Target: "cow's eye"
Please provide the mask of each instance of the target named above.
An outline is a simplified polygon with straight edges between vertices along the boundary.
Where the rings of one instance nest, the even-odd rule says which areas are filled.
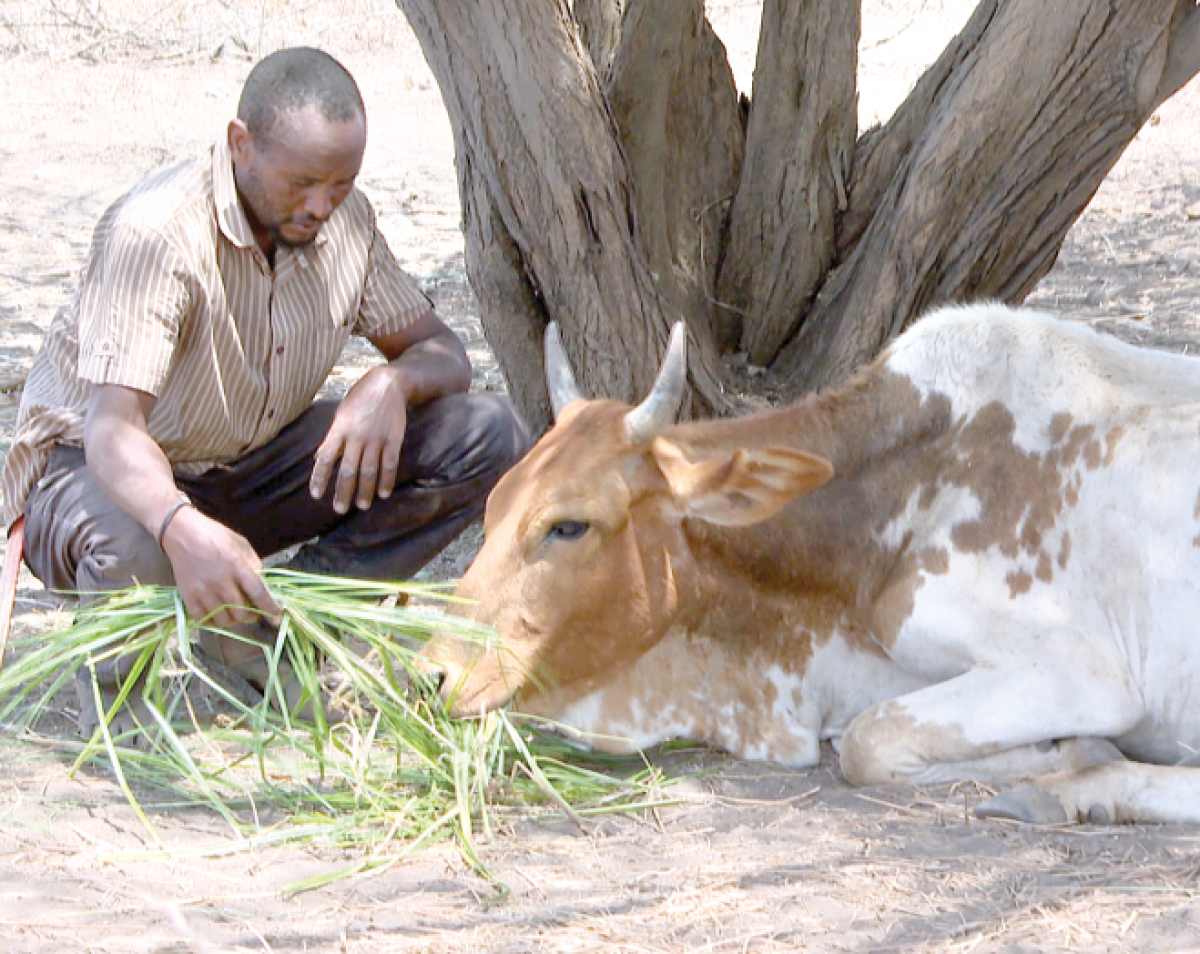
[[[547,533],[547,539],[577,540],[586,534],[590,526],[586,521],[566,520],[553,525]]]

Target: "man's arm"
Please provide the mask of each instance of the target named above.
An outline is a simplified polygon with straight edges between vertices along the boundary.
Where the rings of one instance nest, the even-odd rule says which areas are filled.
[[[376,496],[387,498],[394,488],[407,420],[407,409],[453,393],[465,392],[470,386],[471,368],[465,350],[456,335],[431,310],[398,333],[370,339],[389,362],[371,369],[350,389],[340,406],[326,438],[317,451],[310,486],[313,498],[323,497],[336,465],[334,509],[346,514],[352,502],[361,509],[368,509]]]
[[[97,385],[90,401],[84,429],[84,448],[89,469],[107,495],[157,539],[165,517],[183,498],[175,484],[170,462],[148,432],[147,421],[156,401],[151,394],[118,385]],[[280,612],[260,577],[261,561],[247,539],[189,507],[183,507],[172,517],[161,543],[172,565],[176,581],[190,616],[201,621],[210,618],[218,626],[229,626],[236,621],[247,622],[258,617],[244,608],[255,607],[275,620]]]
[[[451,329],[430,309],[424,316],[397,333],[370,339],[389,361],[387,367],[403,374],[409,384],[408,406],[415,406],[448,394],[468,391],[471,379],[471,366],[462,343]]]

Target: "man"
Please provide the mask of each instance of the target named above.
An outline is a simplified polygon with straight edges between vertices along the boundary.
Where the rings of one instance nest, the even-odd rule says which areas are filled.
[[[409,577],[479,515],[489,489],[526,448],[529,437],[505,400],[467,392],[471,370],[464,349],[411,279],[401,271],[377,228],[373,209],[355,186],[366,142],[365,111],[354,79],[334,59],[314,49],[296,48],[273,53],[251,70],[226,139],[199,159],[156,174],[116,202],[99,221],[74,302],[56,316],[26,384],[14,442],[2,475],[6,525],[26,517],[26,562],[47,587],[88,594],[132,583],[176,583],[190,615],[224,627],[278,619],[279,610],[261,581],[261,557],[308,540],[291,562],[298,569],[380,579]],[[352,332],[367,337],[387,359],[359,379],[340,402],[313,401]],[[210,636],[205,647],[237,671],[254,672],[262,657],[240,641]],[[80,688],[83,730],[89,733],[96,719],[90,682]]]

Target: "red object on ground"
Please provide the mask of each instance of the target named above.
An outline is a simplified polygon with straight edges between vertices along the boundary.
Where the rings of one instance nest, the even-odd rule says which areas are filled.
[[[17,584],[24,546],[24,517],[20,516],[10,528],[2,569],[0,573],[0,666],[4,665],[3,660],[9,634]]]

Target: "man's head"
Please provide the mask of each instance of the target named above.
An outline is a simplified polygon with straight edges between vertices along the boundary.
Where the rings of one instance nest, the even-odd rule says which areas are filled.
[[[333,57],[312,48],[292,48],[272,53],[253,68],[244,86],[236,118],[229,126],[229,140],[238,192],[260,244],[267,250],[276,245],[303,245],[313,240],[326,220],[350,192],[361,165],[366,135],[365,113],[359,89],[350,75]]]

